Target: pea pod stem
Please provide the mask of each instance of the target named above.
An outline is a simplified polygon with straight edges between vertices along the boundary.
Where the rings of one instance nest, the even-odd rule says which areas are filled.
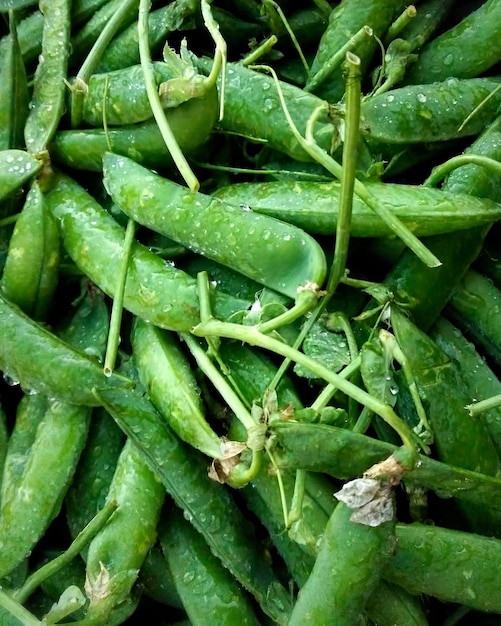
[[[390,210],[382,204],[379,204],[372,194],[360,180],[354,179],[354,191],[388,226],[428,267],[437,267],[441,265],[440,261]],[[341,180],[343,175],[342,166],[326,153],[316,142],[306,139],[300,134],[291,117],[284,99],[276,72],[268,66],[254,66],[254,69],[261,69],[269,72],[272,76],[276,85],[282,108],[292,132],[300,145],[312,158],[337,178]]]
[[[131,256],[133,242],[136,230],[136,224],[134,220],[129,219],[126,227],[123,250],[119,268],[118,280],[114,296],[107,344],[103,371],[106,376],[110,376],[115,366],[116,359],[120,337],[120,333],[127,272]]]
[[[29,611],[25,608],[0,587],[0,606],[12,616],[23,626],[43,626],[43,622],[39,620]]]
[[[51,576],[64,567],[71,561],[80,554],[82,550],[96,534],[100,531],[117,508],[117,504],[114,500],[106,503],[103,507],[82,530],[64,553],[48,562],[33,573],[27,578],[22,587],[14,592],[13,597],[19,603],[24,603],[41,584],[47,578]]]
[[[138,28],[140,59],[143,71],[148,98],[156,121],[163,138],[178,169],[190,190],[194,192],[198,190],[200,185],[198,180],[192,170],[180,148],[164,113],[156,85],[153,68],[153,64],[149,48],[148,37],[148,15],[151,4],[150,0],[140,0],[139,11]]]
[[[395,20],[390,26],[387,31],[384,41],[384,43],[386,46],[398,36],[401,32],[412,20],[416,15],[417,11],[414,5],[410,5],[404,9],[404,10]]]
[[[478,417],[482,413],[489,410],[501,406],[501,394],[498,394],[489,398],[476,402],[469,404],[465,406],[469,413],[471,417]]]
[[[451,158],[442,164],[434,168],[428,178],[423,182],[423,186],[428,187],[434,187],[452,171],[466,164],[473,164],[482,166],[496,174],[501,175],[501,163],[487,156],[467,154],[461,154]]]
[[[213,39],[216,45],[216,51],[212,68],[206,82],[207,87],[214,86],[220,73],[222,77],[220,95],[220,107],[219,120],[223,119],[224,111],[224,85],[225,81],[227,49],[226,43],[219,30],[219,27],[212,14],[210,6],[207,0],[201,0],[201,10],[205,25]]]
[[[266,53],[269,52],[278,41],[277,35],[271,35],[262,43],[258,46],[243,59],[242,58],[241,64],[244,66],[248,66],[253,64]]]
[[[272,351],[300,364],[304,367],[312,371],[327,382],[337,386],[339,390],[363,405],[371,409],[376,413],[396,431],[401,438],[405,446],[410,453],[411,459],[415,459],[417,455],[415,436],[411,429],[400,419],[390,406],[375,398],[357,386],[315,360],[305,355],[282,341],[261,333],[257,327],[247,327],[232,323],[212,319],[196,326],[191,332],[197,336],[216,336],[236,339]]]
[[[360,58],[349,52],[346,55],[346,115],[345,122],[346,126],[343,155],[341,185],[339,205],[339,214],[336,229],[334,258],[327,284],[328,297],[333,294],[345,272],[351,232],[351,221],[357,157],[357,151],[359,136],[361,91]]]
[[[304,88],[305,91],[312,92],[316,90],[343,61],[348,53],[367,37],[373,37],[373,30],[368,26],[364,26],[356,32],[336,53],[331,56],[328,62],[324,64],[320,70],[312,77]]]

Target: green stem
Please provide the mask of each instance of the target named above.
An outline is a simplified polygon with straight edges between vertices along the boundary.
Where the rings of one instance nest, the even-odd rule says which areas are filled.
[[[71,124],[72,128],[79,127],[82,119],[83,104],[83,100],[87,85],[89,80],[100,60],[104,52],[120,27],[124,16],[131,10],[132,6],[136,4],[137,0],[124,0],[120,6],[107,23],[95,42],[77,74],[74,82],[71,86]]]
[[[20,214],[21,213],[17,213],[1,219],[0,220],[0,228],[11,224],[16,222]]]
[[[210,336],[216,336],[236,339],[274,352],[295,362],[312,371],[320,378],[331,384],[336,385],[339,390],[363,405],[373,410],[396,431],[411,454],[411,458],[417,458],[417,452],[415,442],[415,435],[408,425],[402,421],[389,405],[384,403],[315,360],[302,353],[283,342],[268,335],[264,335],[255,327],[245,326],[213,319],[196,326],[192,331],[194,335],[203,337]]]
[[[289,24],[287,19],[280,6],[273,0],[262,0],[263,4],[269,4],[277,13],[284,26],[285,27],[300,58],[302,64],[305,70],[307,79],[310,75],[310,69],[305,57],[302,51],[298,41],[294,33]]]
[[[180,148],[166,117],[163,109],[156,84],[152,60],[149,47],[148,30],[148,14],[151,4],[151,0],[140,0],[139,10],[138,27],[140,61],[143,71],[148,98],[156,121],[163,138],[175,164],[190,190],[194,192],[198,190],[200,186],[199,182],[192,170]]]
[[[334,395],[339,389],[337,385],[327,384],[311,405],[311,408],[318,412],[325,408]],[[361,364],[361,360],[360,356],[357,356],[338,374],[345,379],[347,379],[359,369]]]
[[[310,92],[314,92],[332,73],[336,68],[340,66],[345,59],[348,52],[349,52],[367,37],[373,37],[373,31],[369,26],[365,26],[360,29],[335,53],[309,81],[304,88],[305,91]]]
[[[292,524],[301,519],[302,513],[302,507],[305,493],[306,471],[301,469],[296,470],[294,489],[292,500],[287,520],[287,528],[290,528]]]
[[[360,117],[361,87],[360,58],[349,52],[346,56],[346,104],[345,135],[343,149],[342,174],[341,181],[338,218],[336,229],[334,258],[327,284],[327,291],[330,296],[334,293],[341,279],[345,272],[351,231],[352,208],[358,149]]]
[[[41,567],[27,578],[23,586],[13,593],[13,598],[19,603],[23,604],[41,584],[45,580],[67,565],[75,558],[79,555],[82,550],[104,526],[108,520],[117,508],[116,500],[105,503],[103,507],[82,530],[77,536],[65,552]]]
[[[429,267],[437,267],[442,264],[437,257],[413,234],[411,230],[396,217],[393,212],[384,205],[380,204],[377,200],[361,181],[354,179],[354,193],[365,202],[406,245]],[[255,68],[264,70],[270,73],[274,79],[283,110],[291,130],[299,144],[312,158],[341,181],[343,173],[343,168],[315,142],[309,141],[300,134],[291,117],[286,104],[277,74],[270,66],[254,66]],[[322,109],[327,103],[318,108]]]
[[[475,417],[486,411],[491,409],[496,408],[501,405],[501,393],[491,397],[483,400],[466,405],[465,407],[468,411],[470,416]]]
[[[219,30],[219,27],[213,17],[210,6],[207,0],[201,0],[201,10],[205,25],[216,45],[215,53],[212,68],[210,73],[206,80],[206,84],[207,88],[215,85],[220,73],[222,74],[221,78],[220,97],[220,107],[219,120],[223,120],[224,110],[224,100],[227,48],[226,43]]]
[[[7,593],[0,587],[0,607],[1,607],[10,614],[23,626],[44,626],[43,622],[39,620],[30,612],[17,602]]]
[[[271,35],[262,43],[258,46],[251,52],[243,58],[240,62],[243,66],[247,66],[251,65],[264,55],[271,50],[271,49],[278,41],[277,35]]]
[[[463,155],[457,155],[451,158],[444,163],[434,168],[428,178],[424,181],[423,186],[428,187],[434,187],[452,171],[457,168],[467,164],[474,164],[483,166],[495,173],[501,175],[501,163],[491,158],[483,156],[462,154]]]
[[[353,433],[365,434],[371,423],[374,414],[371,410],[366,407],[364,407],[361,412],[357,420],[352,429]]]
[[[120,339],[120,332],[123,309],[124,295],[129,262],[136,229],[136,224],[134,220],[129,219],[127,224],[121,258],[118,279],[114,295],[111,315],[110,324],[103,371],[106,376],[111,376],[115,365]]]
[[[417,14],[417,11],[414,5],[410,5],[405,9],[389,27],[385,37],[384,42],[385,46],[388,46],[401,32],[412,20]]]

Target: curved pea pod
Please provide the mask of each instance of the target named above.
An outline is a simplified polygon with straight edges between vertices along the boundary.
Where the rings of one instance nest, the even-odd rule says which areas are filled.
[[[136,318],[132,331],[131,340],[136,365],[141,382],[147,391],[152,402],[176,434],[182,439],[212,458],[221,458],[224,453],[223,442],[209,425],[205,417],[202,403],[195,377],[175,335]]]
[[[68,177],[59,174],[52,189],[46,197],[51,210],[60,222],[62,239],[65,249],[79,268],[110,297],[114,296],[117,283],[116,273],[110,268],[121,259],[124,242],[125,231],[81,186]],[[189,332],[200,320],[199,303],[195,279],[165,261],[138,243],[133,243],[129,264],[124,299],[124,308],[159,327],[182,332]],[[250,303],[216,291],[214,302],[214,312],[219,317],[226,318],[238,311],[247,309]]]
[[[165,495],[164,487],[133,442],[128,439],[120,455],[107,497],[107,501],[117,501],[118,508],[98,534],[92,539],[88,547],[86,563],[86,590],[89,597],[89,604],[85,617],[90,623],[101,624],[106,623],[113,610],[120,610],[123,604],[127,604],[140,568],[156,538],[156,529]]]
[[[60,509],[64,495],[69,485],[79,457],[85,443],[90,417],[90,408],[53,401],[49,406],[37,430],[36,437],[22,475],[18,482],[18,490],[10,493],[10,497],[3,502],[0,513],[0,579],[7,575],[27,557]]]
[[[459,330],[444,317],[439,317],[429,331],[429,335],[438,346],[452,359],[459,363],[464,373],[462,379],[472,401],[477,400],[483,400],[493,396],[501,394],[501,382],[486,361],[479,353],[476,346],[469,341]],[[501,407],[494,407],[481,413],[480,418],[485,424],[501,458]]]
[[[253,211],[271,216],[295,225],[312,234],[335,234],[341,185],[336,181],[329,183],[285,180],[273,182],[255,183],[238,183],[217,189],[213,195],[231,204],[250,207]],[[377,200],[387,207],[409,228],[417,235],[430,235],[450,232],[483,224],[492,223],[500,219],[501,205],[491,201],[420,186],[391,183],[365,182],[366,187]],[[351,224],[351,234],[355,237],[379,237],[391,235],[393,231],[355,194],[353,201]]]
[[[362,73],[366,69],[378,47],[377,39],[382,37],[393,18],[404,5],[403,0],[393,0],[382,3],[377,0],[371,0],[361,3],[356,0],[344,0],[333,9],[329,17],[329,23],[320,40],[315,57],[311,64],[310,73],[312,78],[329,60],[357,31],[365,26],[369,26],[373,31],[375,37],[367,37],[351,51],[361,59],[361,67]],[[338,102],[344,94],[345,84],[341,66],[326,81],[315,90],[321,97],[332,102]]]
[[[401,87],[366,99],[361,104],[361,133],[374,151],[379,149],[385,152],[387,144],[406,145],[416,143],[445,141],[456,138],[477,135],[483,131],[485,127],[496,119],[501,101],[501,89],[494,92],[500,84],[498,80],[489,78],[451,79],[436,83]],[[466,122],[466,118],[482,103],[482,107]],[[482,102],[492,94],[488,101]]]
[[[44,21],[42,37],[42,51],[35,73],[32,99],[24,130],[25,139],[27,150],[33,154],[38,154],[47,149],[48,144],[55,132],[64,111],[68,59],[70,51],[71,5],[70,0],[52,0],[42,6],[44,17]]]
[[[249,599],[236,580],[212,553],[203,538],[184,517],[179,509],[171,508],[159,528],[159,538],[164,557],[167,562],[177,590],[192,626],[205,626],[208,620],[221,626],[240,624],[244,626],[258,626],[259,623],[255,615]]]
[[[41,162],[36,159],[28,153],[22,150],[12,149],[0,151],[0,201],[4,199],[30,181],[40,171],[42,166]]]
[[[407,74],[406,81],[416,84],[426,83],[443,80],[449,77],[466,78],[471,78],[482,75],[487,70],[501,60],[501,46],[498,27],[501,20],[501,6],[497,0],[486,0],[480,7],[463,18],[460,22],[437,37],[429,43],[422,49],[416,62],[412,65]]]
[[[444,314],[475,342],[478,348],[498,367],[501,362],[501,335],[498,319],[500,311],[500,304],[501,292],[498,287],[494,285],[492,281],[470,268],[454,291],[445,309]]]
[[[98,129],[63,130],[56,133],[50,147],[51,158],[58,163],[75,169],[101,171],[103,154],[111,149],[118,154],[126,155],[149,167],[165,167],[173,163],[170,154],[155,119],[111,129],[106,131]],[[186,154],[194,151],[205,143],[216,121],[218,107],[216,90],[210,90],[205,98],[193,98],[173,108],[164,110],[169,124],[181,150]]]
[[[497,565],[501,560],[501,540],[465,532],[432,526],[415,524],[409,525],[397,524],[396,532],[397,540],[395,552],[384,568],[383,575],[385,579],[393,581],[414,594],[421,593],[435,597],[445,602],[459,603],[478,610],[497,614],[501,613],[501,590],[499,576],[493,575],[497,570]]]
[[[341,428],[330,425],[279,421],[274,421],[270,426],[280,446],[277,454],[279,465],[285,469],[300,469],[325,473],[339,479],[350,479],[361,475],[370,467],[395,454],[398,448],[392,444]],[[490,503],[492,517],[497,518],[501,513],[501,479],[447,464],[421,455],[415,468],[405,473],[403,482],[412,486],[418,485],[434,491],[439,497],[446,498],[453,497],[463,501],[472,508],[485,506],[486,501]]]
[[[257,215],[201,193],[195,193],[144,168],[130,159],[107,152],[103,161],[104,182],[108,192],[116,203],[132,218],[140,223],[169,237],[195,251],[232,268],[253,279],[292,298],[297,296],[297,288],[312,282],[321,287],[326,275],[326,262],[324,254],[318,243],[301,230],[269,217]]]
[[[150,105],[145,84],[143,70],[141,65],[135,65],[111,72],[91,75],[84,95],[83,106],[83,119],[87,124],[100,127],[105,122],[112,126],[121,126],[145,121],[153,117],[153,112]],[[167,81],[183,76],[170,63],[155,61],[153,65],[154,78],[162,98],[166,101],[166,107],[170,108],[182,102],[192,98],[203,97],[205,92],[204,102],[208,108],[208,102],[213,102],[215,98],[215,86],[208,88],[204,85],[206,78],[193,76],[188,80],[191,87],[190,93],[174,93],[170,96],[171,100],[167,100],[166,96],[162,96],[162,87],[167,87]]]
[[[24,145],[24,138],[23,133],[29,105],[29,93],[26,72],[22,57],[18,39],[16,22],[13,11],[9,16],[9,34],[0,44],[0,150],[20,148]],[[5,50],[2,44],[5,40]]]
[[[312,160],[298,142],[291,130],[283,111],[275,83],[272,77],[235,63],[228,63],[224,87],[224,115],[219,125],[225,130],[264,142],[269,147],[288,155],[294,159],[303,162]],[[318,97],[284,81],[280,81],[280,86],[292,118],[300,133],[304,136],[307,123],[311,116],[320,106],[326,110],[316,122],[314,135],[316,142],[329,153],[338,145],[338,124],[329,115],[327,102]],[[211,64],[204,59],[198,59],[198,66],[205,72],[209,72]]]
[[[30,455],[31,448],[35,440],[37,429],[45,414],[48,404],[46,396],[39,394],[29,395],[25,394],[21,399],[17,407],[15,422],[6,447],[6,453],[3,470],[0,502],[7,501],[19,487],[19,483]]]
[[[44,320],[49,312],[58,280],[59,260],[59,234],[56,220],[46,207],[43,194],[37,181],[34,181],[27,195],[24,206],[17,220],[11,237],[0,287],[5,295],[12,303],[16,304],[28,315],[36,320]]]
[[[194,449],[187,446],[175,436],[150,402],[138,393],[118,393],[105,391],[98,394],[101,401],[119,425],[141,450],[150,467],[158,476],[171,496],[197,530],[203,535],[211,550],[240,583],[256,598],[264,612],[279,624],[285,626],[291,609],[289,592],[282,586],[264,555],[263,550],[255,535],[253,526],[238,507],[226,488],[209,479],[205,462]]]
[[[353,510],[343,502],[339,502],[329,520],[322,538],[318,554],[310,576],[300,591],[289,622],[289,626],[335,623],[341,625],[352,626],[364,610],[370,594],[376,587],[382,572],[382,568],[393,550],[395,542],[394,532],[395,526],[394,520],[386,521],[376,526],[353,521]]]
[[[93,359],[76,350],[52,333],[23,314],[17,306],[11,304],[0,292],[0,324],[2,328],[0,339],[0,369],[14,381],[19,381],[23,389],[45,394],[60,401],[78,405],[95,406],[100,405],[92,391],[93,387],[100,388],[109,386],[130,387],[134,382],[116,373],[107,378],[103,373],[102,367]]]

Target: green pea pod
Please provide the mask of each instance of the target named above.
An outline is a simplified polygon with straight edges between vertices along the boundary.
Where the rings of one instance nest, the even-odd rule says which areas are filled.
[[[315,472],[322,472],[340,479],[350,479],[361,475],[370,467],[386,459],[398,450],[397,446],[335,426],[294,422],[279,421],[272,422],[271,429],[281,447],[277,453],[279,465],[285,469],[303,469]],[[422,455],[417,466],[403,475],[403,482],[412,486],[420,486],[432,490],[440,497],[461,499],[472,508],[485,506],[486,501],[490,503],[493,516],[497,517],[501,514],[500,497],[501,479],[450,465]]]
[[[24,147],[23,133],[29,105],[29,96],[26,72],[22,58],[17,33],[17,26],[14,16],[10,13],[9,18],[10,31],[6,41],[6,50],[0,56],[0,150]]]
[[[156,538],[156,529],[166,490],[147,464],[142,453],[137,449],[132,441],[128,439],[118,460],[115,473],[106,500],[118,502],[118,508],[98,534],[93,538],[88,547],[86,565],[87,591],[89,602],[85,618],[87,623],[96,625],[106,623],[113,610],[128,602],[132,587],[137,577],[139,569]]]
[[[83,108],[83,119],[87,124],[100,127],[105,122],[111,126],[133,124],[147,120],[153,117],[153,112],[150,105],[146,89],[142,65],[134,65],[123,69],[107,73],[95,74],[90,78],[84,95]],[[164,83],[179,76],[171,64],[158,61],[153,63],[153,71],[156,84],[159,90]],[[205,103],[209,100],[207,92],[210,88],[215,93],[215,86],[209,88],[205,85],[205,78],[192,76],[189,83],[191,89],[188,94],[183,94],[185,100],[198,97],[206,97]],[[165,106],[169,108],[181,103],[177,102]]]
[[[198,6],[197,0],[175,0],[164,6],[148,13],[148,38],[151,52],[154,57],[168,38],[171,32],[191,27],[191,21]],[[140,59],[138,41],[138,30],[136,24],[131,24],[114,38],[103,54],[97,68],[97,72],[106,72],[121,69],[139,63]]]
[[[161,604],[178,609],[183,609],[183,605],[178,593],[170,570],[159,545],[155,545],[148,554],[139,572],[138,583],[147,597],[152,599]]]
[[[6,297],[13,303],[19,306],[27,315],[36,320],[43,320],[47,317],[58,281],[59,259],[59,235],[57,223],[53,215],[47,209],[43,194],[37,181],[33,181],[23,208],[17,220],[10,242],[1,283],[1,288]]]
[[[463,334],[444,317],[439,317],[430,330],[429,335],[446,354],[460,364],[464,374],[462,379],[472,401],[477,400],[483,400],[501,394],[501,382],[478,351],[476,346],[469,341]],[[491,436],[501,459],[501,407],[495,407],[481,413],[480,418],[485,424]]]
[[[376,37],[382,37],[393,19],[403,7],[405,3],[400,0],[393,0],[389,2],[381,3],[376,0],[371,0],[361,3],[354,0],[344,0],[335,7],[330,14],[328,27],[323,34],[310,70],[312,78],[347,41],[352,36],[360,29],[367,25],[373,30],[375,37],[366,37],[363,42],[353,49],[353,53],[360,57],[362,64],[362,71],[366,70],[374,53],[377,51],[378,45]],[[316,93],[330,102],[338,102],[344,94],[345,85],[341,65],[325,82],[316,89]]]
[[[337,181],[330,183],[286,180],[282,181],[259,183],[239,183],[220,188],[213,195],[231,204],[249,207],[256,212],[265,214],[293,224],[312,234],[335,234],[340,193],[340,185]],[[501,206],[491,201],[420,186],[391,183],[365,182],[366,186],[376,200],[387,207],[416,235],[434,235],[490,223],[498,220]],[[383,237],[393,234],[390,229],[358,196],[354,196],[351,223],[351,235],[355,237]]]
[[[77,461],[85,443],[90,417],[90,408],[53,401],[49,406],[40,424],[17,490],[10,493],[10,497],[2,503],[0,518],[0,578],[5,577],[28,556],[34,546],[44,533],[50,522],[59,512],[65,492],[69,486]],[[30,494],[28,500],[25,494]]]
[[[0,487],[3,491],[4,486],[5,474],[6,460],[7,462],[8,446],[9,434],[7,424],[6,415],[0,402]],[[0,506],[2,497],[0,491]]]
[[[471,338],[484,355],[489,357],[493,363],[497,365],[501,364],[501,335],[497,321],[501,292],[491,281],[471,268],[465,275],[454,291],[444,313],[452,322]]]
[[[64,110],[67,70],[70,47],[71,5],[70,0],[53,0],[42,3],[41,7],[44,15],[44,22],[42,44],[42,52],[35,74],[33,95],[28,116],[25,127],[25,140],[28,151],[32,154],[38,154],[46,150],[49,143],[56,130]]]
[[[103,154],[110,149],[116,153],[131,157],[149,167],[165,167],[172,163],[170,153],[155,120],[148,121],[107,130],[92,129],[76,130],[62,130],[56,133],[50,148],[51,157],[58,163],[76,169],[101,171]],[[167,119],[181,150],[186,154],[194,151],[205,143],[216,121],[218,107],[216,90],[210,90],[205,98],[192,98],[176,107],[165,110]]]
[[[22,19],[17,26],[17,35],[22,58],[26,66],[31,63],[35,62],[41,52],[41,48],[44,18],[40,10],[36,10]],[[5,36],[0,41],[0,55],[3,59],[8,53],[8,50],[12,43],[9,36]]]
[[[397,540],[395,552],[384,568],[383,575],[385,579],[393,581],[413,593],[421,593],[438,598],[444,602],[459,603],[478,610],[497,614],[501,613],[501,597],[499,576],[493,576],[493,564],[499,563],[501,558],[501,540],[434,526],[413,524],[411,525],[397,524],[396,534]]]
[[[103,160],[104,183],[113,200],[131,217],[140,223],[173,239],[193,250],[232,268],[253,279],[292,298],[297,296],[298,288],[312,282],[321,287],[326,275],[326,261],[322,250],[318,243],[301,230],[269,217],[257,215],[201,193],[195,193],[147,170],[130,159],[107,152]]]
[[[31,448],[35,440],[38,427],[46,412],[48,403],[46,396],[39,394],[24,395],[17,406],[15,422],[8,441],[3,471],[0,502],[2,503],[8,500],[19,487],[19,483],[23,475],[25,467],[30,455]]]
[[[104,505],[115,470],[119,456],[125,442],[125,437],[111,417],[103,408],[96,408],[93,413],[85,448],[82,453],[70,488],[65,498],[65,507],[68,524],[72,537],[75,538],[78,534]]]
[[[156,472],[166,489],[194,526],[204,537],[213,552],[240,583],[256,598],[264,612],[281,625],[285,626],[291,607],[290,595],[278,580],[264,556],[251,524],[238,508],[225,487],[210,480],[207,474],[206,461],[202,461],[192,448],[188,449],[171,431],[149,401],[137,393],[100,392],[97,396],[123,430],[139,447],[152,470]]]
[[[334,623],[338,625],[353,626],[364,609],[371,592],[375,589],[381,575],[383,566],[390,556],[395,544],[395,521],[387,521],[375,526],[352,521],[353,510],[341,501],[336,507],[327,524],[313,569],[307,581],[300,591],[289,622],[289,626],[298,626]]]
[[[497,89],[500,83],[494,78],[473,78],[471,79],[450,79],[437,83],[402,87],[365,99],[361,106],[361,132],[373,150],[385,151],[388,144],[406,145],[416,143],[435,142],[481,134],[486,126],[496,119],[501,101],[501,90]],[[482,107],[467,122],[466,119],[482,102]]]
[[[129,387],[133,382],[117,373],[109,377],[104,376],[102,368],[95,360],[79,352],[40,325],[30,319],[0,293],[0,323],[2,330],[0,341],[0,370],[14,381],[19,381],[23,389],[41,393],[64,402],[80,405],[95,406],[99,404],[92,391],[93,387],[100,388],[110,386]]]
[[[248,597],[237,582],[212,553],[203,538],[184,517],[181,511],[174,508],[168,511],[168,516],[161,525],[159,533],[160,543],[178,592],[190,621],[193,626],[205,626],[208,620],[221,626],[240,624],[247,626],[258,626],[258,622]]]
[[[501,59],[501,44],[499,40],[497,26],[501,19],[501,8],[497,0],[486,0],[480,7],[463,18],[460,22],[437,37],[422,49],[416,62],[412,65],[406,77],[407,81],[416,84],[427,83],[444,80],[449,77],[466,78],[472,78],[483,74]]]
[[[125,231],[80,185],[68,177],[59,174],[52,189],[46,196],[50,209],[59,220],[64,247],[81,271],[110,296],[114,296],[118,278],[112,266],[121,258],[124,241]],[[127,275],[124,298],[124,307],[136,315],[160,327],[181,332],[189,332],[200,320],[199,305],[196,280],[168,263],[139,244],[133,243]],[[214,313],[219,317],[226,318],[237,311],[248,308],[249,302],[217,292],[214,301]]]
[[[176,434],[185,441],[210,457],[218,459],[224,455],[224,443],[207,423],[195,377],[175,335],[140,320],[136,319],[132,330],[131,341],[139,377],[152,402]]]
[[[30,181],[41,170],[41,163],[25,151],[12,149],[0,151],[0,201],[4,199]]]

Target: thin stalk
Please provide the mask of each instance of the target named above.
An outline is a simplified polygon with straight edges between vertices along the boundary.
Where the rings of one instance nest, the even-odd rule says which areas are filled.
[[[385,37],[384,42],[385,46],[388,46],[401,32],[412,20],[417,14],[417,11],[414,5],[410,5],[405,9],[389,27]]]
[[[153,64],[149,48],[148,29],[148,15],[151,5],[151,0],[140,0],[139,10],[138,27],[140,61],[142,68],[149,102],[159,129],[175,164],[190,190],[194,192],[198,191],[200,184],[181,150],[163,110],[155,79]]]
[[[311,408],[318,412],[325,408],[334,395],[339,389],[337,385],[327,384],[311,405]],[[347,380],[352,375],[359,370],[361,364],[361,360],[360,356],[357,356],[338,374]]]
[[[244,57],[240,62],[243,66],[247,66],[251,65],[264,55],[268,53],[278,41],[277,35],[271,35],[251,52]]]
[[[365,202],[410,249],[429,267],[437,267],[441,265],[440,260],[414,235],[410,229],[401,222],[384,204],[380,204],[377,200],[361,181],[354,179],[354,193]],[[301,146],[315,161],[319,163],[340,181],[342,177],[342,166],[331,157],[315,142],[307,140],[300,134],[291,117],[286,104],[277,74],[270,66],[253,66],[257,69],[261,69],[270,73],[274,79],[283,110],[289,125],[296,139]],[[318,108],[323,109],[324,105]]]
[[[491,409],[496,408],[501,405],[501,393],[491,397],[483,400],[466,405],[465,407],[468,411],[470,416],[475,417],[486,411]]]
[[[104,526],[108,520],[117,508],[117,501],[111,501],[106,503],[103,507],[82,530],[64,553],[48,562],[28,577],[22,587],[17,590],[13,593],[13,598],[20,603],[24,603],[41,584],[45,580],[63,568],[79,555],[82,550],[97,534]]]
[[[23,626],[44,626],[44,623],[36,618],[35,616],[16,601],[0,587],[0,606],[10,614]]]
[[[136,229],[136,224],[134,220],[129,219],[127,224],[119,269],[118,279],[116,289],[114,295],[105,357],[103,371],[106,376],[111,376],[114,369],[120,341],[120,332],[123,309],[123,305],[128,266],[129,262]]]
[[[479,155],[463,154],[461,155],[456,155],[445,162],[434,168],[428,178],[423,182],[423,186],[428,187],[434,187],[452,171],[457,168],[467,164],[473,164],[485,167],[494,173],[501,175],[501,163],[491,158]]]
[[[313,92],[331,75],[333,71],[341,65],[345,59],[348,52],[350,52],[361,42],[367,37],[373,37],[373,30],[368,26],[364,26],[356,32],[322,67],[308,82],[303,89],[308,92]]]
[[[82,119],[83,103],[83,98],[87,88],[87,84],[90,78],[101,59],[102,55],[117,32],[123,20],[124,15],[128,13],[138,0],[124,0],[120,6],[107,23],[95,42],[76,76],[74,83],[70,86],[71,90],[71,124],[72,128],[79,127]]]
[[[215,84],[221,72],[221,83],[219,99],[220,101],[220,107],[219,120],[222,121],[224,114],[224,104],[225,82],[226,66],[227,48],[226,43],[220,32],[219,27],[212,14],[210,6],[207,0],[201,0],[201,10],[205,25],[216,45],[215,54],[211,71],[206,81],[207,88]]]
[[[417,458],[417,453],[415,441],[415,435],[408,425],[401,420],[391,407],[368,393],[320,363],[295,349],[283,342],[268,335],[264,335],[255,327],[241,325],[213,319],[198,325],[191,330],[194,335],[203,337],[216,336],[239,340],[271,351],[295,362],[312,371],[326,382],[337,386],[339,390],[363,405],[373,410],[397,432],[413,459]]]
[[[352,208],[358,150],[361,96],[361,85],[360,58],[348,51],[346,55],[346,104],[345,135],[343,149],[342,170],[338,217],[336,229],[334,257],[327,284],[327,292],[329,297],[334,293],[341,279],[345,272],[351,231]]]

